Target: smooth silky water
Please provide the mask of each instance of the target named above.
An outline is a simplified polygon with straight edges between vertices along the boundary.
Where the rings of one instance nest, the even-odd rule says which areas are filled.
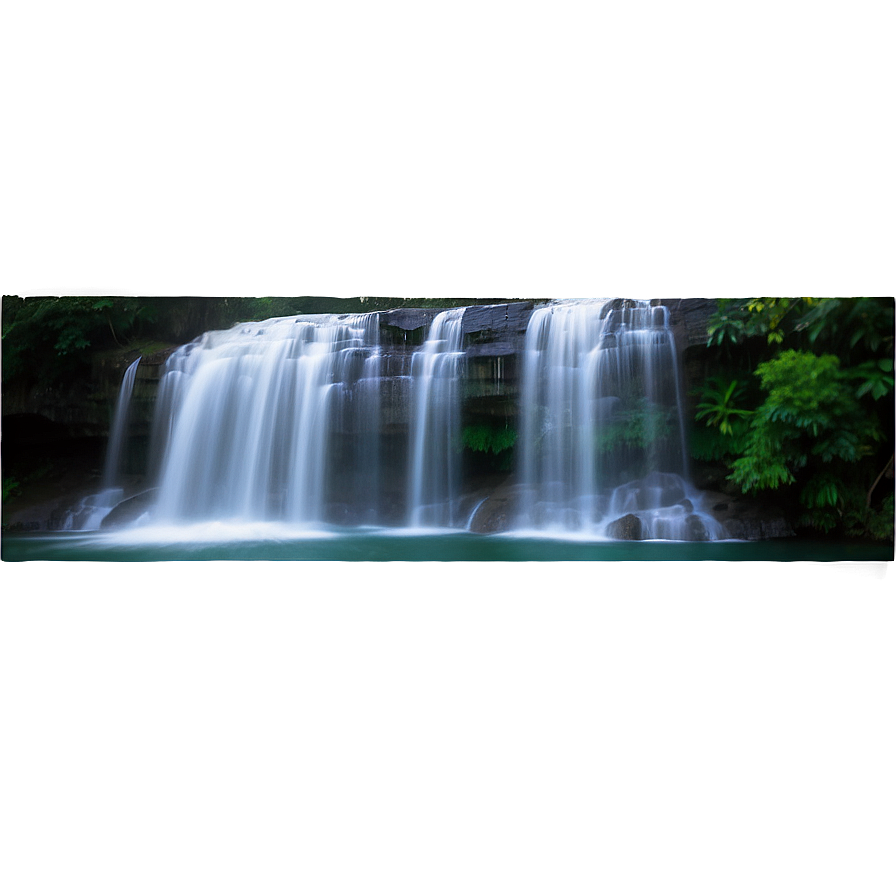
[[[334,524],[432,530],[468,527],[485,500],[474,483],[464,481],[462,457],[467,379],[466,307],[439,312],[429,323],[422,346],[411,354],[409,375],[395,374],[403,353],[380,345],[380,313],[353,315],[318,314],[274,319],[207,333],[175,351],[167,361],[156,398],[144,513],[136,520],[137,527],[186,526],[182,541],[191,541],[197,522],[313,528]],[[649,300],[593,299],[550,302],[533,309],[529,318],[521,353],[522,376],[517,398],[516,503],[510,528],[514,532],[602,539],[624,536],[647,540],[714,541],[729,537],[689,478],[682,382],[669,309]],[[103,492],[67,518],[67,530],[95,530],[114,517],[117,469],[126,429],[136,361],[125,375],[113,424]],[[410,395],[398,409],[384,407],[383,396],[404,380]]]

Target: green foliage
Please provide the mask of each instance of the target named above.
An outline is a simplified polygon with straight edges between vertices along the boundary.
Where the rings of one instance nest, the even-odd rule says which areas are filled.
[[[745,493],[753,492],[765,489],[773,489],[794,482],[795,478],[786,461],[782,460],[783,446],[770,444],[767,440],[754,440],[750,446],[749,452],[732,463],[732,473],[728,478],[738,484]]]
[[[765,343],[766,351],[789,341],[794,347],[812,350],[822,349],[836,352],[846,366],[852,362],[855,351],[865,356],[880,352],[892,355],[894,308],[892,299],[864,298],[794,298],[726,299],[718,300],[718,309],[708,322],[708,347],[730,347],[751,341],[755,344]]]
[[[820,342],[844,356],[856,349],[867,354],[889,349],[892,355],[894,314],[892,300],[872,298],[819,299],[803,313],[795,325],[795,331],[804,334],[810,346]]]
[[[720,377],[710,377],[704,386],[702,394],[704,400],[697,405],[696,420],[704,419],[708,427],[717,427],[724,436],[735,436],[743,431],[745,422],[755,412],[736,406],[744,399],[745,387],[735,379],[727,383]]]
[[[157,309],[154,304],[135,299],[103,297],[47,297],[24,299],[5,295],[3,299],[3,376],[5,381],[25,376],[45,385],[85,371],[87,363],[84,351],[93,348],[113,347],[140,333],[142,326],[155,321]]]
[[[15,477],[7,477],[2,479],[2,500],[5,502],[20,491],[21,484]]]
[[[724,299],[718,301],[718,310],[708,323],[708,345],[721,346],[727,343],[738,344],[755,337],[765,337],[767,344],[780,344],[784,339],[787,319],[804,309],[812,307],[821,300],[809,298],[763,298],[742,300]]]
[[[856,388],[856,397],[860,398],[869,394],[876,401],[893,391],[894,382],[893,371],[893,358],[866,361],[845,372],[846,377],[859,382]]]
[[[742,406],[748,400],[745,382],[720,376],[711,376],[697,393],[703,400],[697,404],[696,420],[704,420],[704,425],[691,427],[690,448],[692,456],[700,460],[715,461],[735,458],[744,451],[749,433],[749,421],[755,412]]]
[[[879,507],[875,507],[870,504],[863,488],[847,485],[842,481],[835,481],[836,498],[832,492],[820,495],[815,491],[805,497],[816,505],[800,517],[800,524],[828,531],[840,526],[846,535],[855,537],[868,536],[880,540],[893,539],[894,509],[894,496],[892,490],[884,497]],[[821,504],[819,500],[826,500],[828,504]]]
[[[517,431],[505,425],[500,427],[482,423],[475,423],[464,427],[462,437],[464,446],[478,452],[498,454],[514,446],[517,439]]]
[[[883,460],[892,453],[893,408],[891,400],[894,388],[893,363],[894,300],[869,298],[787,298],[719,299],[717,312],[708,323],[709,360],[729,370],[725,378],[711,378],[704,384],[694,417],[707,425],[693,427],[692,454],[699,459],[727,461],[731,479],[744,492],[772,491],[802,509],[802,524],[829,531],[893,538],[892,504],[889,498],[871,502]],[[759,391],[753,395],[751,381],[759,384]]]
[[[818,356],[788,349],[771,361],[758,365],[756,372],[768,397],[756,411],[750,435],[743,453],[733,464],[730,479],[747,492],[776,488],[796,481],[796,474],[810,465],[810,457],[818,458],[826,464],[836,461],[855,462],[867,447],[866,443],[880,437],[875,422],[865,417],[853,391],[840,371],[838,357],[831,355]],[[811,508],[836,504],[825,499],[835,494],[834,481],[828,472],[819,479],[810,479],[802,490],[802,504]]]
[[[844,491],[844,485],[840,479],[828,472],[824,472],[810,479],[802,490],[800,497],[802,503],[806,508],[815,509],[829,507],[837,507],[841,500],[841,496]]]
[[[855,414],[858,409],[854,396],[841,377],[839,359],[833,355],[818,356],[810,353],[786,350],[773,360],[757,365],[756,374],[768,396],[758,411],[762,424],[779,423],[807,431],[816,436],[842,418],[844,414]]]

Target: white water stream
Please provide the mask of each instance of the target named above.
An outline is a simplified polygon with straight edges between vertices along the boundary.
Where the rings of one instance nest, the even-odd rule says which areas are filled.
[[[414,354],[412,362],[412,411],[410,423],[409,522],[412,527],[453,526],[459,523],[456,504],[460,496],[461,404],[462,367],[464,356],[462,349],[462,320],[464,308],[441,312],[433,321],[423,348]]]
[[[667,308],[645,302],[596,300],[553,303],[534,310],[526,334],[521,395],[520,469],[524,489],[518,525],[521,529],[613,535],[608,525],[629,513],[637,519],[627,521],[644,538],[701,540],[725,537],[722,528],[701,506],[701,494],[689,484],[683,406],[677,356]]]

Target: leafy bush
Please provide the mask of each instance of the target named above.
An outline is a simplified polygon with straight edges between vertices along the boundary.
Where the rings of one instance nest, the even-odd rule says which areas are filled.
[[[875,420],[866,416],[847,380],[841,373],[838,357],[831,355],[818,356],[788,349],[773,360],[759,365],[756,372],[768,397],[755,412],[751,432],[742,456],[733,462],[730,479],[747,492],[769,489],[796,482],[800,470],[819,471],[805,482],[801,495],[803,506],[812,509],[837,505],[837,478],[824,466],[836,461],[851,463],[873,450],[873,443],[881,437]]]
[[[702,420],[704,425],[691,427],[690,448],[692,456],[700,460],[715,461],[737,457],[745,450],[748,436],[750,419],[755,412],[742,406],[747,401],[747,390],[745,382],[720,376],[711,376],[697,393],[703,400],[698,403],[694,420]]]
[[[86,349],[113,347],[138,334],[143,326],[156,320],[157,308],[154,304],[135,299],[114,299],[110,297],[47,297],[24,299],[4,295],[2,311],[3,379],[7,381],[23,376],[44,384],[49,384],[83,372],[87,369]]]
[[[874,490],[883,475],[882,460],[892,454],[893,403],[880,401],[893,394],[893,300],[869,298],[764,298],[721,301],[708,326],[709,361],[729,371],[726,377],[710,377],[703,385],[695,417],[706,425],[693,427],[692,454],[702,460],[724,460],[730,468],[729,479],[746,492],[775,491],[802,510],[801,523],[822,530],[893,538],[892,503]],[[760,386],[753,394],[752,381]]]

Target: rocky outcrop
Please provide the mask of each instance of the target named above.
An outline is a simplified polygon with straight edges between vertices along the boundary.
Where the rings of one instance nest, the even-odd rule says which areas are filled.
[[[605,531],[606,537],[620,540],[643,540],[643,527],[641,519],[633,514],[626,514],[626,515],[608,524]]]
[[[711,540],[710,535],[705,522],[701,517],[695,514],[690,514],[685,518],[686,536],[687,541],[701,542]]]
[[[471,306],[465,310],[462,322],[462,329],[469,342],[501,342],[521,348],[521,340],[524,336],[533,308],[533,302],[501,304],[483,306]]]
[[[406,332],[411,332],[429,326],[440,310],[401,308],[394,311],[380,312],[379,321],[380,327],[393,328]]]
[[[518,519],[520,486],[514,484],[506,477],[501,484],[488,486],[479,493],[471,496],[471,503],[474,508],[469,519],[469,531],[480,534],[498,533],[512,529]]]
[[[781,508],[765,504],[756,499],[741,495],[730,495],[722,492],[708,491],[704,493],[704,505],[710,509],[712,514],[726,529],[730,538],[745,540],[760,540],[776,538],[794,537],[796,533]]]
[[[676,340],[681,350],[698,345],[705,345],[708,337],[707,326],[710,317],[715,313],[717,306],[716,299],[694,298],[668,299],[662,300],[662,304],[669,308],[670,316],[670,324],[676,331]]]
[[[750,541],[794,537],[795,533],[791,525],[784,517],[779,516],[774,518],[760,519],[736,518],[725,520],[724,524],[731,538]]]
[[[118,527],[135,521],[152,507],[158,492],[157,488],[152,488],[119,502],[102,521],[100,525],[102,529]]]

